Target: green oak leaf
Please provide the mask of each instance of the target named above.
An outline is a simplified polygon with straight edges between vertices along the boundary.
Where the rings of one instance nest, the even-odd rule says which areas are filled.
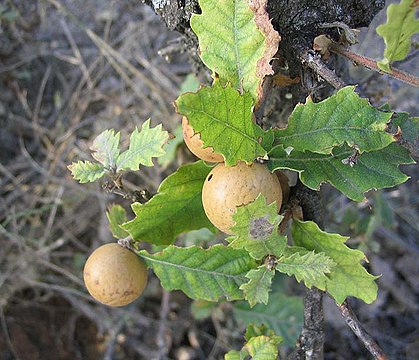
[[[201,160],[192,164],[188,164],[181,167],[174,173],[167,177],[161,184],[156,195],[151,198],[146,204],[135,203],[131,205],[136,217],[122,226],[123,229],[128,232],[135,241],[146,241],[158,245],[165,245],[173,243],[179,234],[186,231],[195,230],[205,227],[215,232],[215,229],[206,216],[203,208],[201,195],[202,187],[206,177],[211,169],[205,165]]]
[[[277,260],[276,270],[287,274],[296,278],[298,282],[303,281],[305,285],[309,288],[319,282],[323,282],[327,280],[326,274],[330,273],[334,266],[336,265],[334,261],[323,253],[315,253],[314,251],[310,251],[303,254],[297,252],[289,256],[284,256]]]
[[[299,172],[300,179],[305,185],[314,190],[318,190],[322,182],[327,182],[335,187],[349,198],[356,201],[362,201],[364,198],[364,193],[369,190],[387,188],[400,184],[406,181],[409,177],[399,171],[398,167],[402,164],[410,164],[414,163],[407,150],[395,143],[393,143],[381,150],[360,154],[353,167],[344,162],[353,156],[354,150],[346,146],[334,149],[332,155],[311,153],[307,151],[303,152],[293,150],[289,154],[281,145],[273,148],[269,154],[268,168],[272,171],[279,169],[287,169]]]
[[[299,151],[308,150],[315,153],[330,154],[335,146],[340,146],[346,143],[351,146],[355,145],[360,153],[384,148],[395,140],[392,135],[385,132],[387,122],[390,120],[392,114],[380,111],[371,106],[367,99],[360,98],[354,91],[355,87],[349,86],[340,90],[334,95],[316,104],[309,97],[306,103],[297,105],[289,118],[287,129],[275,129],[275,135],[277,139],[285,148],[289,146]]]
[[[238,302],[233,305],[233,313],[237,321],[244,323],[246,326],[252,324],[260,325],[265,324],[284,340],[284,344],[288,346],[293,347],[301,331],[303,320],[303,302],[302,298],[295,296],[288,296],[279,291],[270,294],[268,305],[259,304],[251,308],[247,302],[243,301]]]
[[[212,146],[215,152],[224,155],[226,166],[233,166],[240,160],[250,163],[256,158],[266,156],[267,151],[260,145],[265,142],[265,137],[271,138],[271,134],[264,131],[252,121],[252,114],[253,100],[249,93],[245,93],[242,95],[228,83],[224,88],[217,79],[211,87],[202,87],[195,93],[187,93],[180,96],[176,101],[177,111],[181,114],[186,116],[190,124],[196,132],[201,134],[200,135],[205,147]]]
[[[414,5],[415,0],[401,0],[399,4],[391,4],[387,9],[387,22],[377,27],[376,32],[383,37],[386,46],[383,60],[376,63],[382,70],[387,72],[391,71],[390,64],[392,61],[403,60],[411,50],[411,37],[415,34],[419,32],[419,21],[415,15],[418,4]]]
[[[141,132],[136,128],[131,135],[129,148],[118,157],[117,164],[117,170],[139,170],[139,165],[141,164],[147,166],[153,166],[152,157],[159,157],[165,154],[165,152],[162,148],[168,139],[168,135],[167,131],[163,131],[161,124],[153,128],[150,128],[150,118],[142,125]]]
[[[79,181],[80,183],[84,183],[93,182],[97,180],[106,174],[107,170],[100,164],[87,161],[77,161],[79,162],[74,162],[70,165],[66,166],[71,172],[74,179]]]
[[[245,275],[252,269],[256,268],[256,262],[248,255],[246,251],[233,249],[220,244],[217,244],[208,249],[204,249],[195,246],[185,248],[171,245],[161,252],[154,254],[149,254],[144,250],[137,253],[143,258],[149,268],[150,266],[160,280],[163,287],[168,291],[175,290],[182,290],[189,298],[211,301],[217,301],[221,298],[225,298],[229,301],[239,299],[243,299],[243,293],[239,288],[246,280]]]
[[[397,113],[397,117],[392,120],[392,125],[398,127],[402,130],[402,139],[412,144],[418,141],[419,137],[419,117],[410,117],[409,114],[410,113],[403,112]]]
[[[251,307],[259,303],[267,304],[269,299],[269,292],[271,289],[271,285],[273,277],[275,272],[271,270],[268,270],[266,266],[262,266],[257,269],[252,270],[247,273],[246,276],[249,280],[248,282],[241,285],[240,288],[243,291],[245,298],[249,303]]]
[[[128,237],[130,235],[126,231],[122,229],[121,225],[128,221],[126,210],[120,205],[113,204],[106,213],[107,217],[109,221],[109,227],[112,233],[115,238],[120,239]]]
[[[274,360],[278,359],[278,346],[281,341],[280,337],[271,337],[263,335],[261,336],[254,337],[249,340],[244,347],[246,349],[253,360]]]
[[[278,226],[283,217],[278,215],[276,203],[268,205],[264,196],[260,194],[255,201],[247,205],[238,207],[236,213],[232,215],[235,225],[230,229],[235,235],[227,238],[230,247],[241,249],[246,249],[253,258],[260,259],[267,255],[281,256],[286,244],[286,238],[278,234]]]
[[[116,167],[116,163],[120,153],[119,148],[120,133],[115,133],[114,129],[110,129],[104,131],[94,139],[92,146],[90,148],[93,158],[100,163],[106,168],[110,169]]]
[[[250,92],[255,101],[260,97],[261,89],[261,83],[265,75],[272,74],[273,72],[269,62],[277,51],[279,36],[273,28],[267,14],[262,5],[259,9],[251,9],[250,6],[256,7],[259,2],[255,2],[250,5],[246,0],[222,0],[218,1],[208,0],[198,0],[202,13],[191,15],[191,27],[199,39],[200,56],[204,64],[214,72],[218,74],[222,80],[231,82],[234,88]],[[260,24],[260,31],[257,24]]]
[[[359,263],[366,258],[362,251],[351,249],[344,244],[348,238],[340,235],[327,233],[318,228],[316,223],[310,221],[302,222],[294,219],[292,227],[292,237],[295,244],[308,250],[312,250],[318,253],[323,253],[334,261],[336,264],[326,278],[323,277],[313,281],[314,286],[322,290],[326,290],[340,305],[349,296],[353,296],[363,300],[367,303],[372,303],[376,298],[378,289],[375,280],[379,277],[369,274],[365,268]]]

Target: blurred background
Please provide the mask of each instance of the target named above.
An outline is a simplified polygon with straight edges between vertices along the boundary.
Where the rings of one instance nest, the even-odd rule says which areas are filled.
[[[129,202],[102,190],[100,183],[81,185],[72,179],[66,166],[73,161],[89,159],[89,147],[96,136],[105,129],[114,128],[121,133],[123,145],[134,128],[150,117],[153,126],[162,123],[164,128],[177,137],[167,149],[169,154],[151,167],[129,175],[126,182],[132,189],[145,188],[155,193],[161,181],[182,163],[193,161],[193,157],[184,147],[179,126],[180,120],[172,104],[180,92],[197,86],[186,54],[169,52],[179,41],[180,34],[168,30],[150,8],[135,0],[55,0],[35,1],[1,0],[0,5],[0,360],[21,359],[221,359],[228,350],[241,347],[246,322],[267,322],[284,337],[283,355],[289,350],[299,333],[302,319],[302,287],[291,279],[278,277],[268,306],[259,306],[252,313],[243,302],[214,304],[192,301],[179,292],[166,293],[152,274],[145,294],[133,304],[123,308],[111,308],[98,304],[86,293],[82,278],[83,265],[89,253],[100,245],[114,240],[108,228],[106,211],[112,203],[118,203],[129,210]],[[418,168],[412,166],[402,168],[412,179],[397,188],[368,194],[368,200],[357,205],[329,187],[323,187],[326,228],[351,237],[349,244],[366,252],[370,263],[366,266],[374,274],[381,274],[378,300],[370,305],[351,299],[351,304],[369,332],[393,359],[419,359],[418,303],[419,281]],[[354,84],[378,106],[388,102],[393,111],[406,111],[418,117],[419,92],[412,87],[350,65]],[[332,300],[325,297],[326,327],[325,359],[370,359],[369,355],[345,324]],[[364,29],[355,51],[376,59],[381,59],[383,45],[373,29],[385,20],[385,12],[380,12],[370,29]],[[221,239],[203,230],[180,236],[179,245],[205,245]],[[419,76],[415,51],[397,67]]]

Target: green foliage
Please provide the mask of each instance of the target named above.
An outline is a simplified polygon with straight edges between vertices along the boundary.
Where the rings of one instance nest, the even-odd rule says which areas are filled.
[[[245,206],[241,206],[237,208],[236,214],[232,216],[236,224],[231,229],[236,235],[227,238],[226,240],[230,243],[229,246],[240,249],[246,249],[253,258],[260,259],[267,255],[281,256],[286,244],[286,240],[284,236],[279,235],[277,229],[282,217],[277,214],[277,210],[276,203],[266,205],[266,200],[263,195],[259,195],[255,201]]]
[[[304,283],[309,289],[317,283],[322,283],[328,280],[326,274],[330,273],[335,265],[334,261],[323,253],[316,254],[313,250],[304,254],[296,252],[289,256],[285,256],[279,259],[275,269],[281,272],[295,277],[298,282],[304,281]]]
[[[211,168],[207,167],[201,160],[197,162],[180,167],[177,171],[166,178],[161,184],[156,195],[151,200],[144,204],[136,203],[132,204],[132,209],[137,217],[123,225],[123,229],[128,232],[135,241],[146,241],[158,245],[169,244],[173,243],[177,236],[182,232],[199,229],[205,227],[216,231],[205,215],[202,204],[201,192],[204,181]]]
[[[225,354],[224,360],[245,360],[248,356],[249,355],[246,349],[243,348],[243,349],[239,351],[235,350],[232,350]]]
[[[129,149],[120,154],[119,143],[120,133],[115,133],[114,129],[106,130],[96,137],[91,147],[92,155],[98,163],[94,163],[87,161],[74,162],[67,167],[71,171],[73,178],[82,183],[93,182],[108,173],[115,174],[124,170],[138,170],[140,164],[148,166],[153,166],[151,159],[154,157],[160,157],[165,153],[162,147],[167,141],[168,137],[168,133],[162,130],[162,124],[150,129],[150,119],[143,123],[141,131],[136,128],[131,135]]]
[[[342,192],[349,198],[356,201],[362,201],[364,198],[364,193],[371,189],[379,189],[391,187],[403,183],[409,178],[398,170],[400,164],[410,164],[414,163],[408,151],[395,143],[393,143],[381,150],[361,154],[357,156],[353,149],[346,146],[334,149],[332,155],[312,153],[308,151],[304,152],[294,150],[289,153],[285,151],[282,145],[274,147],[269,154],[268,168],[272,171],[279,169],[287,169],[296,171],[300,173],[300,179],[305,185],[314,190],[318,190],[322,182],[328,182]],[[354,157],[355,164],[352,167],[344,162]]]
[[[278,346],[282,340],[277,337],[270,337],[262,335],[249,339],[245,346],[245,348],[253,360],[276,360],[278,357]]]
[[[115,238],[120,239],[128,237],[129,234],[124,230],[122,229],[121,225],[126,222],[128,221],[127,214],[125,210],[122,206],[118,205],[112,205],[109,210],[106,214],[110,224],[109,225],[110,229],[112,233]]]
[[[230,301],[243,298],[243,293],[239,288],[245,281],[245,275],[252,269],[257,268],[254,260],[248,255],[246,251],[229,248],[219,244],[207,249],[203,249],[199,247],[191,247],[185,248],[173,246],[169,246],[161,252],[156,254],[148,254],[144,249],[138,253],[144,260],[148,267],[152,267],[154,272],[160,280],[163,287],[167,290],[181,290],[189,297],[193,299],[199,299],[211,301],[217,301],[223,297]]]
[[[257,125],[252,120],[252,113],[253,101],[251,96],[247,92],[242,95],[228,84],[224,87],[217,79],[211,87],[203,87],[196,93],[187,93],[180,96],[176,101],[177,111],[181,114],[186,116],[190,124],[200,135],[205,147],[212,146],[215,152],[222,154],[224,156],[226,165],[231,166],[236,164],[239,159],[250,163],[256,158],[265,156],[267,152],[262,146],[263,138],[272,134],[266,133]]]
[[[93,182],[99,179],[106,174],[107,170],[100,164],[96,163],[93,163],[89,161],[77,161],[79,162],[74,162],[70,165],[68,165],[68,168],[71,172],[74,179],[79,181],[80,183],[84,183]]]
[[[139,165],[141,164],[147,166],[153,166],[152,158],[161,156],[165,153],[162,147],[168,140],[168,133],[162,130],[162,125],[160,124],[154,128],[150,128],[150,120],[143,123],[141,131],[136,128],[131,135],[129,148],[119,156],[117,163],[117,170],[139,170]]]
[[[209,0],[199,0],[199,4],[203,14],[194,14],[191,19],[191,27],[198,37],[200,50],[200,56],[205,65],[220,76],[222,80],[231,82],[234,88],[250,92],[254,100],[260,96],[261,82],[266,74],[273,74],[269,62],[277,50],[279,38],[276,32],[272,29],[267,37],[258,29],[255,14],[251,9],[247,1],[239,0],[223,0],[219,1]],[[266,19],[263,19],[264,25],[272,27],[266,14]]]
[[[323,154],[331,154],[334,147],[342,145],[346,142],[350,147],[356,145],[359,152],[378,150],[385,147],[394,141],[393,137],[385,132],[386,124],[390,119],[392,114],[380,111],[371,106],[367,99],[360,98],[354,91],[355,87],[349,86],[340,90],[334,95],[316,104],[309,97],[306,103],[297,105],[289,118],[287,128],[283,130],[276,130],[275,135],[277,139],[285,148],[289,146],[299,151],[310,151]]]
[[[285,295],[282,290],[270,294],[268,305],[259,304],[251,308],[247,302],[241,301],[234,304],[233,313],[236,319],[246,325],[254,324],[259,325],[265,324],[284,340],[284,344],[288,346],[293,347],[302,327],[303,317],[303,300],[299,297]]]
[[[383,60],[377,62],[378,66],[384,71],[388,72],[391,70],[390,65],[391,61],[403,60],[411,50],[411,37],[415,34],[419,32],[419,21],[415,15],[417,4],[415,6],[415,0],[401,0],[399,4],[390,4],[387,10],[387,22],[378,26],[376,30],[379,35],[383,37],[386,46]]]
[[[241,285],[240,289],[243,290],[244,296],[247,301],[248,301],[250,306],[252,307],[258,303],[262,303],[266,305],[268,303],[272,280],[275,272],[271,270],[268,270],[266,266],[262,266],[257,269],[249,271],[246,275],[250,282]]]
[[[394,119],[392,121],[393,126],[397,127],[397,126],[401,128],[402,132],[402,139],[413,144],[418,141],[419,137],[419,117],[410,117],[408,113],[404,112],[400,112],[402,113],[397,113],[397,117]]]
[[[277,359],[278,353],[278,345],[282,342],[282,338],[274,333],[275,332],[264,325],[257,326],[252,324],[247,327],[245,336],[246,342],[243,348],[239,351],[233,350],[226,354],[225,359],[245,359],[248,355],[252,356],[252,359]]]
[[[360,263],[360,261],[365,259],[365,255],[361,251],[348,248],[344,243],[349,238],[336,234],[330,234],[323,231],[313,222],[302,222],[294,219],[292,227],[292,237],[295,244],[309,250],[313,250],[317,253],[323,253],[334,261],[336,264],[331,270],[327,277],[321,277],[312,283],[319,289],[326,290],[340,305],[345,300],[347,296],[354,296],[368,303],[372,303],[377,298],[377,286],[375,282],[376,276],[370,275]]]

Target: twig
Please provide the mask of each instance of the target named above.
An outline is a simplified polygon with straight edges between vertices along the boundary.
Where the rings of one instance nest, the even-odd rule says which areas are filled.
[[[347,301],[345,300],[342,305],[337,305],[343,317],[348,325],[354,333],[362,342],[369,352],[373,355],[374,359],[379,360],[387,360],[388,358],[387,356],[375,341],[371,337],[363,327],[354,313]]]
[[[327,82],[331,85],[338,90],[346,86],[345,82],[336,75],[334,71],[329,68],[322,60],[319,54],[318,54],[310,50],[304,52],[299,55],[301,62],[306,65]]]
[[[349,50],[338,44],[334,43],[329,47],[330,51],[334,52],[343,56],[349,59],[358,65],[361,65],[369,69],[377,72],[381,74],[386,74],[389,76],[413,86],[419,87],[419,78],[407,73],[400,70],[395,69],[391,69],[390,72],[384,73],[378,66],[376,61],[372,59],[355,53]]]

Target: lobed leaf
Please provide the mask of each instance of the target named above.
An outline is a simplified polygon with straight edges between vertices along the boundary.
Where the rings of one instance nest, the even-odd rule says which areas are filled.
[[[417,1],[413,0],[401,0],[399,4],[391,4],[387,9],[387,22],[377,27],[376,32],[383,37],[386,46],[383,59],[376,64],[383,70],[387,72],[391,71],[390,64],[392,61],[403,60],[411,50],[411,37],[415,34],[419,32],[419,21],[415,15],[417,7]]]
[[[246,276],[249,280],[248,282],[241,285],[240,288],[243,291],[245,299],[248,301],[250,306],[252,307],[258,303],[262,303],[266,305],[269,299],[269,293],[271,289],[271,285],[275,272],[270,270],[268,270],[266,266],[262,266],[257,269],[252,270],[247,273]]]
[[[252,10],[248,2],[243,0],[198,0],[202,13],[191,16],[191,27],[199,39],[200,56],[204,64],[214,72],[218,74],[222,80],[231,82],[234,88],[250,92],[256,101],[261,95],[261,83],[265,75],[274,74],[269,62],[276,52],[280,38],[270,23],[269,17],[265,10],[266,1],[252,1]]]
[[[142,125],[141,132],[136,128],[131,135],[129,148],[119,156],[117,163],[117,170],[139,170],[139,165],[141,164],[147,166],[153,166],[152,159],[154,157],[159,157],[165,154],[165,152],[162,148],[168,139],[168,135],[167,131],[163,131],[161,124],[153,128],[150,128],[150,118]]]
[[[215,232],[215,229],[206,216],[203,208],[201,194],[203,184],[207,175],[212,170],[201,161],[180,167],[177,171],[166,178],[161,184],[156,195],[151,198],[146,204],[135,203],[131,205],[136,217],[122,226],[124,230],[128,232],[135,241],[146,241],[158,245],[170,244],[174,242],[177,236],[181,233],[186,231],[195,230],[205,227]]]
[[[224,155],[226,166],[233,166],[240,160],[250,163],[258,157],[266,156],[267,151],[261,145],[264,141],[265,137],[272,137],[269,132],[265,133],[261,128],[252,121],[252,111],[253,101],[251,96],[247,92],[242,95],[228,84],[224,87],[221,85],[220,81],[216,80],[212,87],[203,87],[196,93],[187,93],[180,96],[176,101],[177,111],[188,118],[189,123],[194,129],[200,135],[205,147],[212,146],[215,152]]]
[[[130,235],[120,226],[124,223],[128,221],[126,210],[120,205],[115,205],[114,203],[106,213],[106,215],[109,221],[109,227],[112,233],[115,238],[120,239],[128,237]]]
[[[70,165],[66,166],[71,172],[74,179],[79,181],[80,183],[84,183],[93,182],[97,180],[106,174],[107,170],[100,164],[87,161],[77,161],[79,162],[74,162]]]
[[[276,360],[278,357],[278,345],[281,341],[276,338],[270,337],[263,335],[261,336],[253,337],[246,343],[245,348],[251,356],[253,360]]]
[[[380,111],[371,106],[367,99],[360,98],[354,91],[355,87],[349,86],[340,90],[334,95],[316,104],[309,97],[306,103],[297,105],[290,116],[287,128],[282,130],[275,130],[275,136],[284,147],[291,147],[299,151],[308,151],[324,154],[331,154],[333,147],[342,145],[346,142],[350,146],[356,145],[359,152],[378,150],[385,147],[395,140],[392,135],[385,132],[387,122],[390,120],[392,113]]]
[[[316,253],[313,251],[302,254],[296,252],[289,256],[285,256],[279,259],[276,266],[276,270],[291,276],[295,276],[296,280],[299,282],[303,281],[306,286],[310,288],[319,282],[323,282],[327,280],[326,274],[330,273],[335,265],[334,261],[323,253]]]
[[[117,160],[120,154],[119,147],[120,133],[115,133],[114,129],[110,129],[104,131],[94,139],[92,146],[90,148],[92,151],[92,155],[95,160],[102,164],[104,168],[110,169],[116,167]]]
[[[342,192],[349,198],[356,201],[363,201],[365,192],[372,189],[379,189],[391,187],[404,182],[409,178],[398,170],[400,164],[410,164],[414,163],[407,150],[396,144],[397,143],[393,143],[381,150],[361,154],[356,159],[356,163],[352,166],[345,164],[346,160],[354,155],[354,150],[346,146],[334,149],[332,155],[295,151],[287,152],[281,145],[273,148],[269,154],[268,168],[272,171],[279,169],[287,169],[299,172],[300,178],[305,185],[314,190],[318,190],[322,182],[328,182]]]
[[[235,235],[227,238],[230,247],[241,249],[246,249],[253,258],[257,259],[261,259],[267,255],[281,256],[286,245],[286,238],[278,234],[278,226],[283,217],[277,214],[276,202],[267,206],[265,197],[261,193],[255,201],[247,205],[238,207],[233,217],[236,224],[230,229]]]
[[[144,260],[148,267],[152,267],[154,272],[160,280],[163,287],[168,291],[175,290],[182,290],[189,298],[211,301],[217,301],[223,297],[230,301],[243,298],[243,293],[239,288],[246,280],[245,275],[252,269],[256,268],[256,263],[245,251],[229,248],[219,244],[207,249],[203,249],[195,246],[186,248],[173,246],[169,246],[161,252],[156,254],[148,254],[144,249],[138,253]]]
[[[309,221],[303,222],[294,219],[292,227],[292,237],[295,244],[309,250],[313,250],[317,253],[323,253],[334,261],[336,264],[331,270],[327,277],[322,277],[312,281],[313,285],[322,290],[326,290],[340,305],[349,296],[353,296],[363,300],[367,303],[371,303],[376,300],[378,288],[375,281],[378,277],[368,273],[360,263],[360,261],[365,259],[365,255],[361,251],[348,248],[344,243],[349,238],[336,234],[330,234],[323,231],[318,227],[316,223]]]

